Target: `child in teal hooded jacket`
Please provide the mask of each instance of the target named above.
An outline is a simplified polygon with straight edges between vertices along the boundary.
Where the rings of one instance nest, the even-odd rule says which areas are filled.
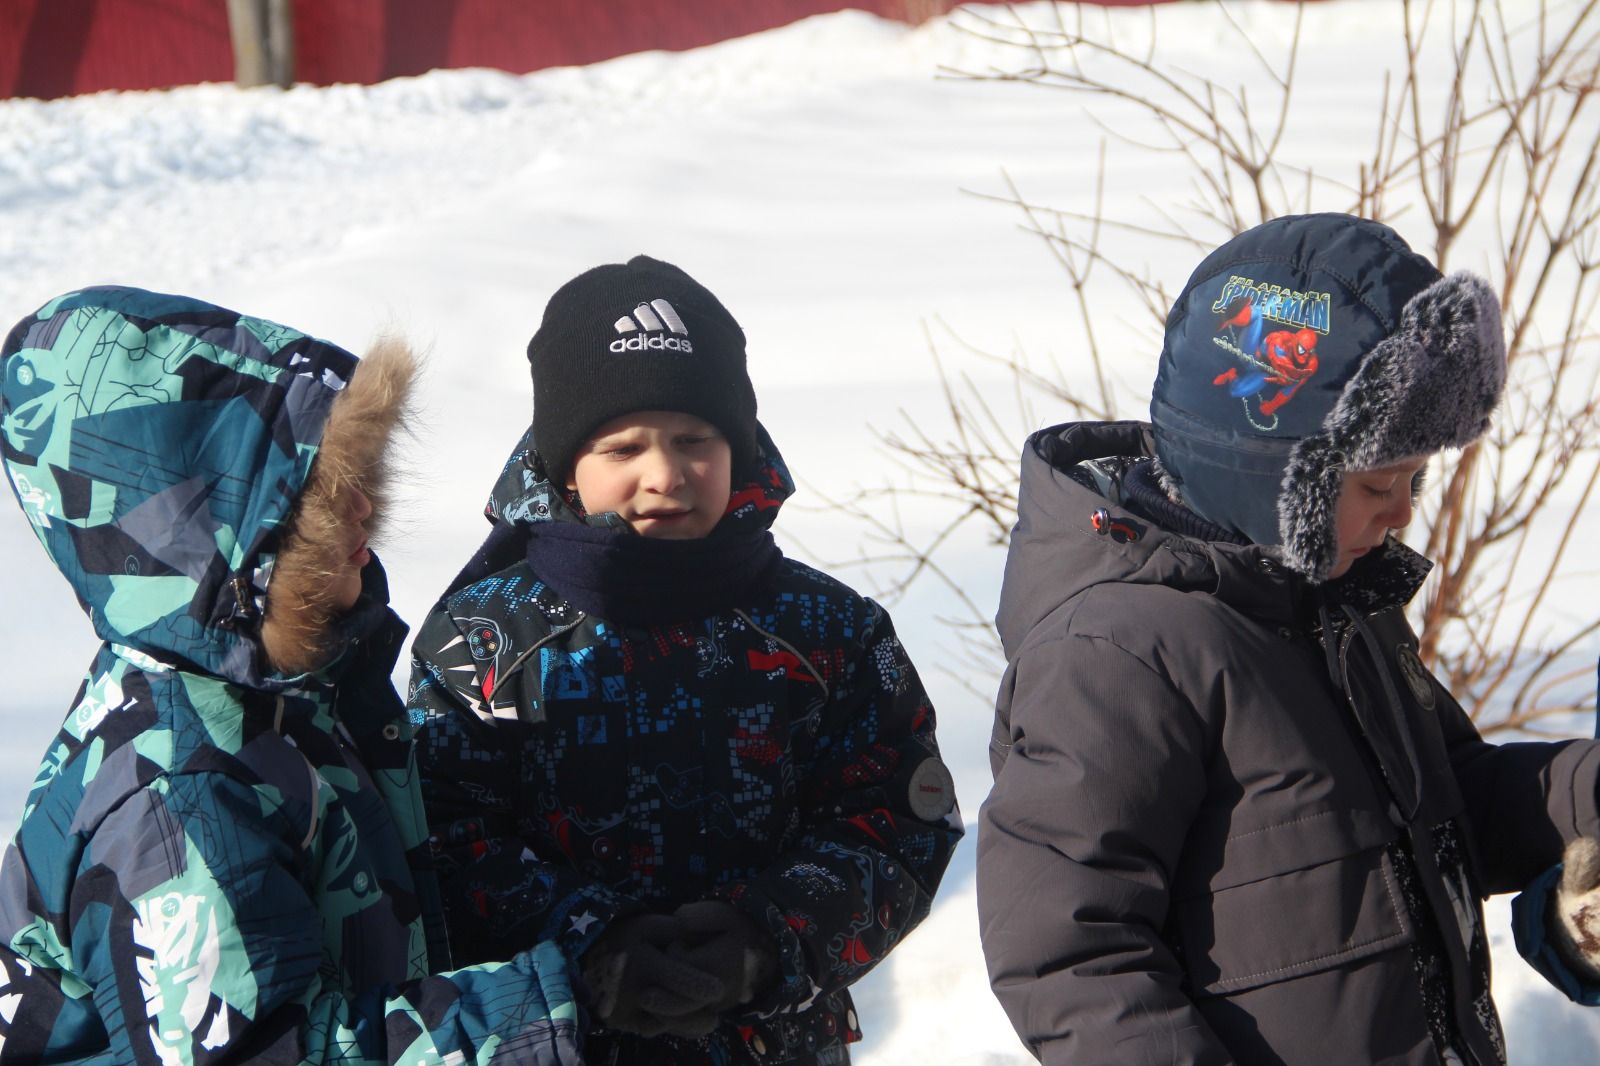
[[[560,953],[550,945],[451,973],[427,855],[409,723],[387,678],[404,635],[366,538],[381,497],[381,462],[414,371],[405,346],[383,341],[364,360],[299,332],[191,299],[124,288],[92,288],[58,297],[14,327],[0,352],[0,435],[6,472],[30,524],[105,640],[37,777],[0,871],[0,1062],[209,1063],[213,1062],[577,1064],[577,1018]]]

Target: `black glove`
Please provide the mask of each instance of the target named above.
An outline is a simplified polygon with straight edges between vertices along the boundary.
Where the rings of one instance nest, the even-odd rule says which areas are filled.
[[[718,1013],[748,1003],[762,995],[778,976],[777,944],[751,917],[731,904],[718,900],[702,900],[681,905],[673,914],[679,925],[678,937],[668,949],[672,957],[698,970],[715,976],[723,985],[725,995],[714,1004]]]
[[[666,1032],[684,1036],[702,1036],[714,1029],[727,992],[722,980],[667,951],[682,931],[674,915],[644,914],[624,918],[612,925],[581,958],[582,974],[591,991],[593,1013],[605,1026],[652,1038]]]
[[[1600,841],[1590,837],[1580,837],[1567,845],[1563,857],[1564,871],[1556,895],[1556,921],[1551,924],[1558,951],[1569,965],[1591,981],[1600,980]]]

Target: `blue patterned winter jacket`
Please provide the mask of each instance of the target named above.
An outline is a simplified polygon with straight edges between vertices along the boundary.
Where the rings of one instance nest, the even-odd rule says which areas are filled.
[[[419,758],[453,944],[473,958],[550,938],[576,959],[619,915],[711,897],[729,900],[757,920],[781,951],[782,984],[702,1041],[593,1031],[586,1051],[595,1063],[841,1063],[861,1031],[846,988],[886,955],[924,916],[961,830],[948,771],[938,757],[933,708],[883,609],[831,577],[786,558],[766,590],[736,608],[670,625],[626,625],[586,616],[520,559],[449,594],[427,618],[414,645],[412,713],[419,723]],[[543,476],[524,436],[488,504],[500,528],[582,520]],[[723,520],[765,529],[794,486],[763,430],[763,453]]]
[[[428,856],[408,721],[387,677],[406,629],[389,610],[381,568],[367,565],[361,601],[326,638],[344,654],[323,674],[275,674],[261,650],[260,622],[280,531],[306,485],[337,395],[369,369],[346,352],[283,327],[199,302],[116,287],[63,295],[17,325],[0,350],[5,471],[40,542],[70,583],[105,642],[41,767],[0,870],[0,1062],[91,1062],[166,1066],[225,1062],[575,1065],[578,1020],[560,951],[548,944],[513,959],[449,972]]]

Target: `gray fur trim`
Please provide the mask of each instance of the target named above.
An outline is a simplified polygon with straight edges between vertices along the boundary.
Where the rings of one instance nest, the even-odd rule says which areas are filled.
[[[1484,280],[1468,273],[1453,273],[1421,291],[1406,304],[1398,328],[1366,355],[1317,434],[1300,441],[1291,453],[1277,507],[1285,564],[1317,581],[1324,581],[1337,563],[1335,515],[1344,472],[1372,469],[1472,443],[1486,433],[1506,380],[1504,339],[1498,298]]]
[[[1159,457],[1155,457],[1152,461],[1152,472],[1158,484],[1166,496],[1172,503],[1182,506],[1186,506],[1181,489],[1181,480],[1169,470]]]

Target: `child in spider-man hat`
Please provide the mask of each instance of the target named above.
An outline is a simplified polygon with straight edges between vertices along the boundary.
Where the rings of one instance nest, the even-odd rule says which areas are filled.
[[[1020,502],[997,623],[1007,654],[991,758],[997,782],[983,810],[978,861],[979,922],[993,989],[1022,1038],[1045,1063],[1497,1065],[1507,1056],[1491,993],[1481,896],[1524,887],[1571,852],[1564,882],[1533,907],[1542,963],[1561,958],[1570,991],[1600,1001],[1600,864],[1589,839],[1600,833],[1600,742],[1490,745],[1422,662],[1404,611],[1431,565],[1393,535],[1408,524],[1423,471],[1438,452],[1465,447],[1485,434],[1506,380],[1499,302],[1482,278],[1442,274],[1387,226],[1346,214],[1278,218],[1234,237],[1200,263],[1170,311],[1148,422],[1072,423],[1034,433],[1024,449]]]

